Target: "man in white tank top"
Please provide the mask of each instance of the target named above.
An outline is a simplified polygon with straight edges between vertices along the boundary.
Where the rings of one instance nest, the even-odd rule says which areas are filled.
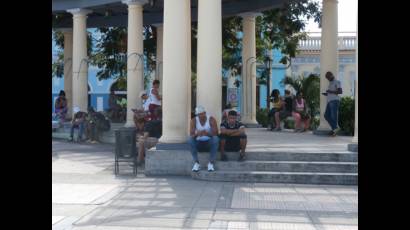
[[[191,153],[193,158],[194,164],[192,171],[197,172],[200,170],[200,166],[198,158],[198,151],[204,151],[204,149],[209,149],[210,153],[210,157],[208,165],[208,171],[214,171],[214,164],[219,143],[217,123],[215,118],[211,116],[207,115],[205,110],[202,106],[198,106],[195,110],[196,117],[192,118],[190,124],[190,136],[188,141],[191,147]]]

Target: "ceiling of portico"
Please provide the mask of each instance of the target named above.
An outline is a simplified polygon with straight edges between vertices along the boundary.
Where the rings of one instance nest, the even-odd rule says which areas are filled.
[[[76,8],[82,8],[92,10],[92,13],[88,14],[87,21],[87,27],[91,28],[98,27],[111,27],[127,26],[127,5],[124,4],[119,0],[53,0],[52,3],[53,28],[72,28],[72,15],[65,10]],[[222,0],[222,13],[224,17],[236,15],[248,12],[261,12],[269,9],[281,7],[283,3],[290,0]],[[163,6],[164,0],[154,0],[144,6],[143,17],[144,25],[154,24],[163,22]],[[191,0],[191,13],[192,21],[196,21],[197,19],[198,0]]]

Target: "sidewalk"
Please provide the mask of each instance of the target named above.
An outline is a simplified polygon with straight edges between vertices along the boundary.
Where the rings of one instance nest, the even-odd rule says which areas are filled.
[[[358,219],[357,215],[358,197],[357,186],[323,186],[283,184],[212,182],[194,180],[188,177],[145,177],[140,169],[137,178],[131,176],[132,171],[130,167],[125,166],[121,167],[122,176],[116,178],[113,174],[113,145],[80,145],[57,141],[53,141],[52,190],[52,219],[53,229],[93,229],[97,230],[160,229],[293,229],[299,230],[322,229],[357,229]]]

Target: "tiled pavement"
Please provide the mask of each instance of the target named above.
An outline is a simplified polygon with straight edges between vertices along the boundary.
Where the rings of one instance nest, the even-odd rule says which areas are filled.
[[[57,141],[53,141],[52,218],[53,229],[101,230],[158,229],[279,229],[306,230],[313,229],[328,230],[332,229],[343,230],[357,229],[358,219],[357,215],[358,197],[357,186],[337,186],[249,183],[213,182],[194,180],[188,177],[145,177],[141,170],[136,178],[131,175],[131,168],[126,165],[121,168],[123,174],[116,178],[113,174],[113,145],[80,145]]]

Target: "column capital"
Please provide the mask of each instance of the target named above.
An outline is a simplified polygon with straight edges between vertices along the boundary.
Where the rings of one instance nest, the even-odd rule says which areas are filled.
[[[338,0],[321,0],[324,2],[328,2],[331,3],[329,2],[334,3],[338,3]]]
[[[120,1],[124,4],[125,4],[129,6],[134,5],[143,6],[143,5],[148,3],[150,1],[146,0],[124,0]]]
[[[254,18],[258,16],[262,16],[263,14],[259,12],[247,12],[243,13],[237,15],[243,18]]]
[[[73,9],[69,9],[66,11],[72,14],[75,16],[85,16],[93,11],[90,10],[81,8],[75,8]]]

